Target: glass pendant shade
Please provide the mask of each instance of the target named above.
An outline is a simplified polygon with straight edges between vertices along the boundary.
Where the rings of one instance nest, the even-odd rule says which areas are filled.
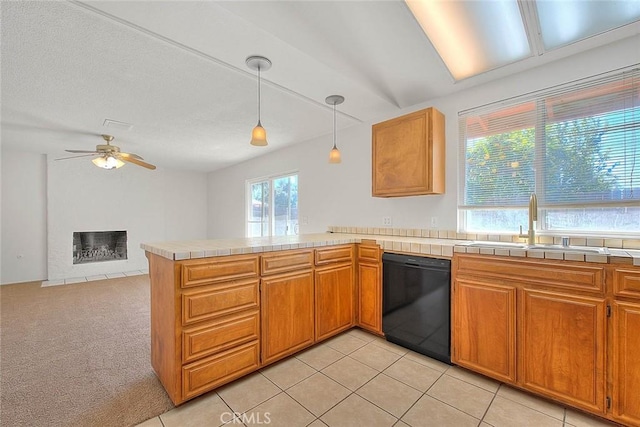
[[[341,163],[341,154],[337,147],[335,145],[331,150],[329,154],[329,163]]]
[[[266,134],[266,130],[262,126],[260,122],[253,128],[252,134],[252,138],[249,144],[256,146],[264,146],[268,145]]]
[[[125,163],[119,159],[109,155],[105,156],[97,157],[91,161],[97,166],[104,169],[111,169],[123,167]]]

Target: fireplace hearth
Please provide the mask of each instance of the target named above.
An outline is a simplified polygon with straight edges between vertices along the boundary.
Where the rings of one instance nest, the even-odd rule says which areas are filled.
[[[87,232],[73,232],[73,264],[79,264],[123,260],[127,259],[127,231],[89,231]]]

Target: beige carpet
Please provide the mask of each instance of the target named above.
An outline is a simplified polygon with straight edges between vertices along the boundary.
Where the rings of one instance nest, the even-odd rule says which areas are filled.
[[[174,407],[152,369],[150,362],[150,322],[149,279],[147,275],[42,288],[40,282],[0,286],[0,426],[131,426],[164,412]]]

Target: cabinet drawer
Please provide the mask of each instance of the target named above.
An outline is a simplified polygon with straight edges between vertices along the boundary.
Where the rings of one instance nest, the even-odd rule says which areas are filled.
[[[244,310],[259,307],[259,279],[250,279],[250,280],[236,281],[229,282],[187,290],[182,292],[182,324],[186,325],[205,320],[214,318]]]
[[[182,398],[185,400],[203,393],[244,375],[257,369],[259,365],[259,343],[255,341],[218,354],[197,362],[187,365],[182,368]]]
[[[456,277],[465,276],[472,277],[490,277],[521,282],[525,281],[529,283],[559,288],[602,293],[604,289],[604,268],[600,266],[580,265],[576,263],[543,261],[533,261],[517,259],[499,258],[489,256],[463,255],[457,255],[457,266],[454,273]]]
[[[379,247],[377,246],[366,246],[358,245],[358,257],[360,261],[380,262]]]
[[[275,252],[261,256],[261,267],[263,275],[267,275],[287,272],[296,270],[300,270],[313,267],[313,250],[309,249],[307,250],[299,250]]]
[[[225,281],[244,278],[257,277],[259,272],[258,256],[253,255],[247,256],[227,256],[208,258],[205,260],[199,260],[185,261],[182,265],[182,277],[181,286],[184,288]]]
[[[315,265],[321,265],[338,262],[351,262],[353,257],[353,245],[349,245],[345,246],[329,247],[321,249],[316,249],[315,254]]]
[[[630,270],[632,269],[616,269],[614,272],[613,286],[615,295],[620,296],[624,296],[640,298],[640,269]]]
[[[255,310],[250,312],[237,314],[223,318],[212,324],[205,326],[185,329],[182,334],[182,341],[183,345],[182,358],[183,363],[188,363],[204,357],[259,338],[259,312]]]

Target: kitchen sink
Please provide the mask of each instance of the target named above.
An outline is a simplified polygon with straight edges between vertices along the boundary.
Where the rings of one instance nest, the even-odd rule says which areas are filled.
[[[575,246],[570,246],[554,245],[548,244],[550,245],[537,245],[527,246],[527,250],[557,251],[577,253],[594,254],[605,255],[609,255],[608,248],[604,247],[597,247]]]
[[[609,255],[608,248],[604,247],[571,246],[566,246],[550,244],[543,244],[529,245],[525,243],[499,242],[487,241],[473,241],[473,242],[461,244],[468,247],[474,247],[498,249],[521,249],[531,251],[558,251],[576,253],[590,254]]]
[[[529,246],[524,243],[499,242],[490,241],[475,241],[462,245],[469,247],[491,248],[496,249],[496,248],[501,249],[525,249]]]

